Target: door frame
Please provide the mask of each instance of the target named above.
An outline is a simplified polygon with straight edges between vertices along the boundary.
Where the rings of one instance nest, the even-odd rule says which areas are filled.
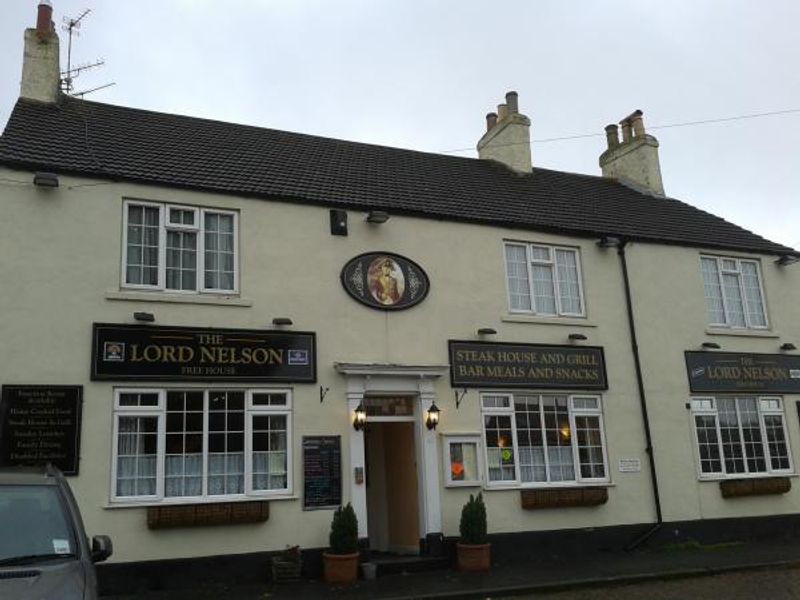
[[[433,365],[416,366],[345,363],[334,363],[335,369],[347,378],[346,395],[348,417],[352,423],[352,415],[365,396],[386,394],[407,395],[417,398],[414,404],[414,437],[418,483],[419,534],[422,539],[433,534],[440,535],[442,531],[441,516],[441,497],[438,446],[438,438],[435,430],[429,430],[423,421],[428,408],[437,398],[434,381],[449,371],[447,366]],[[363,430],[357,431],[351,427],[349,436],[350,470],[343,475],[350,481],[350,500],[358,519],[358,534],[361,539],[368,538],[368,524],[366,482],[358,483],[355,474],[356,469],[365,469],[365,447]],[[382,418],[375,418],[376,423]]]

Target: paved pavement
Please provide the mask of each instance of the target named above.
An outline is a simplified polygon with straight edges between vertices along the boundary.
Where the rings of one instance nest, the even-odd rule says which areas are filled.
[[[226,600],[314,600],[319,599],[350,600],[386,600],[474,598],[549,598],[561,600],[626,598],[620,594],[633,590],[630,598],[657,600],[664,598],[711,598],[773,600],[800,599],[800,583],[792,582],[800,573],[800,551],[800,539],[783,539],[712,546],[684,545],[629,553],[613,552],[585,554],[578,556],[551,556],[538,561],[494,565],[488,574],[466,574],[447,569],[419,573],[388,575],[346,587],[333,587],[317,581],[305,581],[293,584],[246,586],[222,584],[189,590],[167,590],[132,596],[106,597],[110,600]],[[697,586],[714,590],[713,581],[721,579],[731,582],[731,593],[703,596],[691,591]],[[750,586],[737,586],[738,576],[744,577]],[[637,585],[648,591],[636,596]],[[613,585],[604,597],[599,591]],[[659,597],[651,590],[664,590]]]

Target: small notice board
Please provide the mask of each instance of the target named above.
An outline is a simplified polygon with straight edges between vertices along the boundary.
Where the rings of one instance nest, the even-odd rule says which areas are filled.
[[[335,507],[342,505],[341,453],[340,436],[304,436],[302,441],[303,463],[303,510],[310,510]]]

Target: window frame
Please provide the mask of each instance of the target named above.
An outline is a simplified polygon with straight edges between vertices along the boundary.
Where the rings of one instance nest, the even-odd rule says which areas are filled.
[[[760,260],[753,258],[747,258],[723,255],[700,254],[700,267],[701,283],[703,287],[703,295],[706,306],[706,318],[709,327],[736,330],[769,330],[770,322],[768,311]],[[708,299],[705,294],[705,283],[703,279],[703,259],[715,260],[717,281],[720,291],[723,312],[726,322],[722,323],[712,322],[709,318],[709,312]],[[749,263],[755,266],[765,325],[756,325],[752,324],[745,290],[742,263]],[[731,320],[729,312],[729,300],[726,295],[723,277],[724,273],[737,275],[739,293],[742,300],[742,306],[745,326],[731,324]],[[735,261],[736,265],[735,272],[722,267],[725,260]]]
[[[239,295],[240,272],[239,211],[227,209],[125,198],[123,202],[122,235],[122,243],[120,277],[120,289],[156,291],[172,294],[195,295],[207,294],[214,295]],[[159,209],[158,262],[157,285],[127,283],[129,211],[130,206],[141,206]],[[205,287],[205,218],[207,214],[231,215],[233,219],[233,285],[231,289]],[[196,258],[195,289],[175,289],[166,287],[167,257],[167,234],[170,230],[196,234]],[[191,211],[195,214],[195,224],[168,223],[171,209]]]
[[[196,504],[292,497],[294,488],[293,473],[294,472],[293,392],[292,388],[244,388],[232,386],[201,387],[189,385],[158,388],[151,387],[143,388],[127,387],[115,388],[112,416],[111,474],[109,494],[110,504],[117,505]],[[166,496],[166,424],[167,416],[166,397],[169,392],[203,392],[203,447],[202,494],[191,496]],[[215,392],[244,392],[244,401],[243,492],[235,494],[208,494],[209,463],[209,395]],[[157,417],[157,423],[156,494],[144,496],[117,496],[117,471],[120,417]],[[270,490],[254,490],[252,484],[253,471],[252,448],[252,418],[261,415],[286,415],[286,488]],[[158,394],[158,406],[120,406],[120,396],[128,393],[145,393]],[[269,406],[253,405],[253,395],[260,393],[281,394],[286,397],[286,404]]]
[[[443,434],[443,471],[445,475],[445,487],[479,487],[484,485],[484,453],[481,434]],[[474,444],[476,448],[477,473],[477,477],[474,479],[458,481],[451,478],[451,444]]]
[[[778,395],[728,394],[690,396],[689,403],[690,426],[694,443],[695,464],[698,475],[698,480],[707,481],[772,477],[781,477],[795,474],[794,463],[786,417],[784,397]],[[746,472],[736,473],[727,473],[725,464],[726,460],[723,448],[718,406],[717,402],[719,398],[737,400],[741,398],[753,398],[756,402],[762,449],[764,453],[766,470],[762,471],[750,472],[747,463],[747,455],[744,449],[744,438],[738,402],[735,403],[741,450]],[[699,438],[695,416],[713,416],[716,433],[720,464],[720,471],[707,473],[702,472]],[[785,469],[772,469],[772,457],[769,446],[764,417],[768,415],[780,415],[789,466]],[[764,400],[771,401],[777,400],[780,404],[780,408],[761,408]],[[695,402],[711,402],[711,408],[695,408]]]
[[[579,247],[513,240],[503,240],[503,260],[508,314],[521,315],[529,315],[547,318],[586,318],[586,307],[580,251]],[[510,246],[523,247],[525,250],[528,290],[531,310],[512,308],[507,255],[505,249]],[[575,257],[578,292],[581,308],[581,312],[569,312],[562,309],[561,281],[558,277],[557,261],[555,253],[559,250],[573,253]],[[556,310],[554,314],[537,311],[535,296],[533,290],[533,278],[532,267],[534,263],[552,265],[554,299]],[[550,260],[533,260],[531,253],[531,248],[543,248],[548,250]]]
[[[481,424],[481,443],[483,449],[485,488],[490,489],[531,489],[611,485],[611,473],[608,456],[607,440],[603,410],[603,399],[601,394],[564,392],[556,390],[530,391],[529,390],[499,391],[484,390],[479,393]],[[538,396],[541,402],[541,396],[566,396],[571,437],[571,451],[576,479],[564,481],[536,481],[526,482],[522,481],[514,400],[514,395]],[[486,438],[485,415],[509,416],[511,421],[512,441],[514,452],[514,464],[515,476],[514,480],[492,481],[489,475],[489,446]],[[579,448],[575,425],[575,416],[589,415],[598,417],[605,478],[581,477],[580,470]],[[508,398],[509,406],[484,408],[484,399],[488,396]],[[597,409],[575,408],[574,399],[597,399]],[[544,451],[545,470],[549,474],[549,461],[548,452]],[[540,410],[540,418],[544,418]],[[544,426],[542,432],[544,438]],[[543,448],[549,448],[543,444]]]

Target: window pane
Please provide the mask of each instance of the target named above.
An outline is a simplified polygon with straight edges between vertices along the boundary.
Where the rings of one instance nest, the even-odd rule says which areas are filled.
[[[739,276],[734,274],[723,273],[723,286],[729,321],[730,325],[738,327],[746,327],[743,302],[739,285]]]
[[[511,310],[531,310],[531,303],[526,254],[526,250],[524,246],[516,245],[505,245],[507,275],[510,303]]]
[[[605,472],[600,425],[600,419],[596,416],[575,416],[575,423],[580,465],[581,478],[605,478]]]
[[[253,466],[252,481],[253,490],[263,490],[286,489],[288,485],[287,452],[287,417],[283,415],[271,415],[269,416],[253,416],[252,421]]]
[[[751,262],[742,262],[741,266],[748,320],[751,326],[763,327],[766,326],[766,319],[759,281],[758,274],[758,270],[756,264]]]
[[[205,227],[204,239],[205,245],[205,272],[204,279],[206,288],[233,290],[235,261],[234,250],[233,215],[228,214],[206,213],[204,221]]]
[[[542,404],[545,428],[545,441],[547,448],[547,455],[549,466],[549,481],[562,481],[575,480],[574,460],[572,450],[572,432],[570,427],[566,396],[542,396]]]
[[[475,442],[452,442],[450,445],[450,479],[455,482],[462,481],[476,481],[479,479],[477,445]]]
[[[702,473],[720,473],[722,470],[719,449],[719,443],[716,426],[716,418],[711,415],[696,415],[695,419],[701,470]]]
[[[725,468],[726,473],[742,473],[746,472],[745,462],[743,457],[743,453],[737,413],[734,400],[729,398],[720,398],[718,401],[718,413]]]
[[[764,418],[769,454],[771,462],[771,468],[778,470],[790,468],[788,451],[783,424],[783,417],[779,415],[765,415]]]
[[[166,285],[167,289],[189,290],[196,290],[196,254],[197,234],[193,232],[179,231],[167,231],[167,240]]]
[[[708,322],[714,324],[725,324],[726,322],[722,297],[722,292],[720,284],[716,259],[705,258],[701,258],[701,267],[707,308]]]
[[[208,495],[240,494],[244,492],[244,401],[244,391],[215,391],[209,395],[209,420]]]
[[[503,395],[483,395],[482,398],[482,406],[485,408],[506,408],[510,407],[510,397]]]
[[[520,469],[520,478],[524,482],[547,481],[544,444],[541,421],[539,396],[527,396],[517,395],[514,400]]]
[[[507,415],[485,415],[484,417],[489,481],[512,481],[516,479],[514,463],[514,454],[511,417]]]
[[[551,265],[542,265],[534,263],[531,270],[533,279],[534,311],[539,314],[556,315],[555,293],[554,289],[553,268]]]
[[[127,246],[126,283],[140,285],[158,285],[158,269],[159,208],[146,206],[128,205]]]
[[[569,250],[556,249],[555,253],[556,257],[557,277],[562,311],[566,313],[577,314],[582,313],[582,307],[580,293],[577,263],[577,251]]]
[[[197,430],[198,420],[202,432],[202,401],[198,406],[197,399],[202,400],[203,393],[196,391],[168,391],[167,396],[165,478],[165,488],[164,493],[166,497],[197,496],[202,494],[203,459],[202,436],[189,433]]]
[[[150,496],[156,494],[158,418],[154,416],[130,417],[119,417],[118,424],[117,453],[116,495],[122,497]]]
[[[766,463],[757,408],[756,398],[739,398],[737,400],[748,472],[762,472],[766,471]]]

